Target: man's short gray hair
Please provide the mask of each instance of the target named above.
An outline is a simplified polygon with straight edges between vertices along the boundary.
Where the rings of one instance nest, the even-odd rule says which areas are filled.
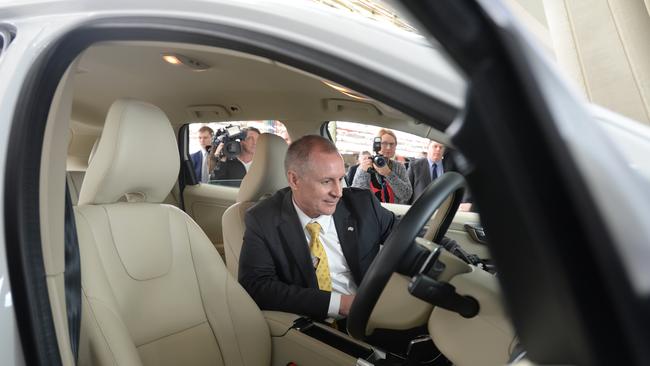
[[[313,152],[332,153],[338,153],[338,150],[334,144],[329,140],[323,137],[316,135],[306,135],[291,143],[286,154],[284,165],[285,165],[285,171],[293,170],[299,173],[303,173],[307,170],[310,160],[310,156]]]

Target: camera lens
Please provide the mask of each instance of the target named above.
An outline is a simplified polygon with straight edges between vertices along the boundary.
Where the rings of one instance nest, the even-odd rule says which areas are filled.
[[[373,161],[376,166],[380,167],[380,168],[385,166],[387,162],[386,163],[386,159],[382,156],[375,156],[374,158],[373,156]]]

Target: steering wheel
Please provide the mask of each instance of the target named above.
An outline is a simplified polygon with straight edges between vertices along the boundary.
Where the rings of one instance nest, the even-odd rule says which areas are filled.
[[[415,238],[434,213],[450,195],[454,194],[453,201],[442,222],[434,241],[439,241],[447,230],[460,203],[464,191],[465,181],[463,176],[455,172],[449,172],[444,174],[429,185],[404,216],[398,226],[394,229],[385,242],[383,247],[372,262],[359,287],[348,316],[347,325],[348,332],[355,338],[361,340],[365,339],[367,325],[371,314],[383,290],[405,255],[415,243]]]

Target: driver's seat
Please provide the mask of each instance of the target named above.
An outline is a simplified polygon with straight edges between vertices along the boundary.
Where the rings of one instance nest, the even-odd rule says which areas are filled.
[[[204,233],[190,217],[174,206],[161,204],[172,188],[179,172],[179,156],[170,122],[159,108],[141,101],[121,99],[115,102],[110,108],[96,154],[86,173],[75,214],[81,257],[82,281],[82,317],[79,365],[269,365],[271,358],[271,340],[268,326],[258,307],[226,269],[217,251]]]

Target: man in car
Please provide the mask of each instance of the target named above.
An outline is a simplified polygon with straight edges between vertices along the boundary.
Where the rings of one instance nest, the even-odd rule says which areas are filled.
[[[316,319],[339,318],[348,315],[357,287],[395,224],[395,215],[382,207],[370,190],[354,188],[342,188],[345,173],[343,160],[332,141],[313,135],[300,138],[289,147],[285,160],[285,166],[289,187],[283,189],[249,209],[245,217],[246,228],[239,263],[239,280],[261,309],[282,311],[311,316]],[[400,271],[409,274],[426,257],[426,251],[415,246],[404,258]]]
[[[221,150],[223,149],[223,144],[219,144],[214,153],[214,159],[216,160],[216,164],[210,176],[211,180],[222,180],[243,179],[250,168],[256,149],[256,144],[260,134],[260,132],[257,128],[249,127],[243,130],[246,132],[246,138],[241,141],[241,152],[235,159],[225,159],[225,157],[220,157]]]
[[[191,159],[197,180],[202,183],[208,182],[210,171],[208,165],[209,159],[206,158],[212,139],[214,132],[209,126],[202,126],[198,132],[198,139],[201,149],[191,155]]]

